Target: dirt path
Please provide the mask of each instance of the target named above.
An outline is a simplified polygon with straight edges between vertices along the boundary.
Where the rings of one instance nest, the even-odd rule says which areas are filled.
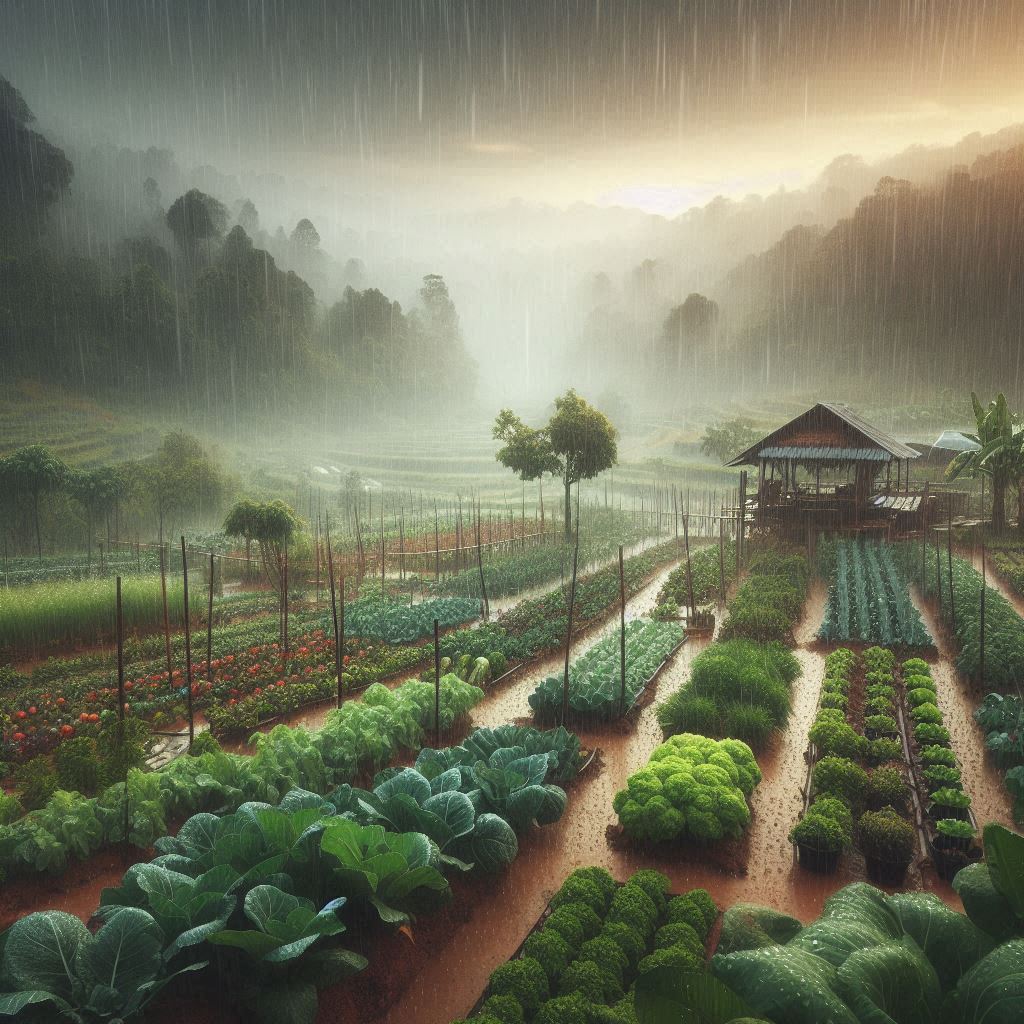
[[[935,640],[939,656],[932,669],[937,688],[938,704],[951,735],[951,745],[961,763],[964,787],[972,799],[972,807],[980,825],[993,820],[1013,828],[1011,802],[999,771],[985,755],[984,734],[973,718],[973,713],[982,697],[956,669],[956,650],[945,627],[930,604],[924,601],[916,587],[911,587],[911,596],[920,613],[925,626]]]

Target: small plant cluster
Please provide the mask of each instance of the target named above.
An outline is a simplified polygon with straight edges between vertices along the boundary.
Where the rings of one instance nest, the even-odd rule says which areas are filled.
[[[434,686],[414,680],[392,690],[379,683],[368,688],[361,700],[348,702],[328,714],[324,727],[317,732],[280,725],[253,738],[257,750],[253,756],[224,753],[214,739],[203,733],[192,747],[194,756],[178,758],[158,772],[144,772],[131,766],[129,744],[121,761],[110,762],[118,780],[91,797],[57,789],[41,808],[0,828],[0,873],[63,872],[71,858],[84,859],[105,846],[126,841],[145,850],[167,832],[168,822],[196,812],[230,809],[252,800],[275,805],[294,785],[323,794],[354,779],[362,771],[379,769],[404,749],[418,749],[434,723]],[[440,727],[447,731],[483,697],[483,690],[448,676],[440,688]],[[36,777],[27,781],[43,792],[57,780],[43,777],[44,761]],[[131,810],[126,822],[124,811],[126,800]]]
[[[659,966],[703,972],[706,940],[719,912],[708,892],[700,888],[681,896],[668,897],[668,879],[655,870],[637,871],[624,885],[618,885],[607,871],[593,866],[574,870],[555,895],[539,927],[524,942],[520,955],[497,968],[491,975],[485,1001],[471,1018],[453,1024],[634,1024],[636,1017],[633,1002],[633,985]]]
[[[928,663],[920,659],[907,659],[902,666],[902,685],[904,702],[912,719],[919,723],[914,729],[911,741],[919,787],[927,801],[929,837],[940,874],[948,878],[969,862],[969,852],[974,844],[975,832],[969,813],[971,798],[963,789],[961,772],[949,743],[948,733],[942,725],[942,716],[937,706],[935,685]]]
[[[974,714],[975,719],[986,734],[985,746],[998,766],[1005,771],[1004,782],[1014,801],[1014,817],[1019,822],[1024,821],[1024,701],[1020,696],[989,693]]]
[[[437,620],[440,628],[445,629],[465,623],[480,616],[480,604],[475,598],[457,597],[435,598],[412,605],[383,596],[373,596],[354,601],[345,608],[346,632],[353,636],[395,644],[412,642],[431,635],[434,621]]]
[[[728,605],[729,614],[720,634],[722,640],[740,638],[762,643],[777,642],[788,645],[792,642],[794,627],[802,612],[810,573],[807,559],[802,553],[790,552],[783,548],[763,547],[751,557],[747,567],[747,575]]]
[[[684,630],[676,623],[655,622],[648,620],[634,620],[625,627],[625,698],[623,702],[619,632],[610,632],[591,647],[570,666],[568,703],[571,710],[577,715],[606,720],[618,718],[630,711],[666,658],[684,639]],[[562,705],[563,677],[560,673],[545,678],[528,698],[530,706],[539,718],[557,715]]]
[[[858,692],[858,707],[850,705],[851,685],[858,667],[857,656],[847,648],[836,649],[826,659],[822,703],[830,695],[836,698],[821,708],[809,734],[815,756],[812,772],[813,803],[790,833],[790,841],[797,845],[801,862],[815,870],[834,871],[840,855],[855,841],[868,863],[869,873],[880,878],[888,870],[901,877],[912,858],[915,832],[909,819],[910,791],[904,774],[905,764],[896,721],[895,659],[891,652],[874,646],[863,653],[864,688]],[[870,740],[853,726],[860,722],[874,734]],[[863,765],[875,765],[869,773]]]
[[[698,606],[717,600],[725,599],[721,593],[721,569],[724,568],[725,584],[727,589],[735,579],[735,542],[726,541],[721,555],[717,544],[699,549],[691,556],[690,565],[694,603]],[[690,588],[687,576],[687,567],[685,561],[670,573],[655,600],[659,606],[673,604],[677,609],[690,604]]]
[[[628,779],[626,788],[615,795],[613,807],[626,834],[635,840],[659,842],[686,839],[703,843],[739,837],[750,822],[750,811],[747,800],[763,777],[749,745],[735,739],[715,740],[702,736],[684,733],[672,737],[654,750],[647,765]]]
[[[934,644],[910,598],[907,583],[898,565],[891,545],[838,538],[820,541],[819,550],[819,566],[823,575],[830,580],[828,607],[818,635],[822,640],[844,642],[854,640],[878,644],[933,648]]]
[[[790,687],[801,671],[793,654],[780,643],[761,644],[749,640],[735,639],[712,644],[693,661],[689,685],[671,694],[658,708],[658,720],[666,737],[683,732],[691,732],[713,737],[740,739],[756,750],[763,749],[775,731],[785,723],[789,715],[791,702]]]

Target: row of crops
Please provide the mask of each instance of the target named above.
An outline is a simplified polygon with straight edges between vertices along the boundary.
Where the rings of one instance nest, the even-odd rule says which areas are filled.
[[[859,641],[872,644],[930,648],[934,645],[910,597],[907,581],[897,562],[895,549],[890,545],[837,538],[821,541],[819,545],[819,571],[829,582],[828,607],[818,637],[829,642]]]

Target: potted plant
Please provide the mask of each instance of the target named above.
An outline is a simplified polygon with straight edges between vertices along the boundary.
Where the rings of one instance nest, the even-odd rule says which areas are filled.
[[[821,873],[832,873],[836,871],[842,852],[849,842],[849,837],[839,821],[822,813],[815,813],[813,807],[792,829],[789,836],[790,841],[796,845],[800,864],[809,870]]]
[[[866,811],[858,821],[859,846],[865,857],[869,880],[892,887],[901,884],[914,854],[915,835],[913,826],[889,806],[879,811]]]
[[[968,822],[957,819],[941,819],[935,825],[935,836],[929,839],[933,859],[940,878],[950,882],[959,871],[981,857],[981,850],[974,842],[975,828]]]
[[[971,803],[971,797],[961,790],[946,786],[931,792],[931,802],[929,806],[929,814],[933,821],[938,821],[942,819],[958,819],[964,821],[969,820],[968,809]]]

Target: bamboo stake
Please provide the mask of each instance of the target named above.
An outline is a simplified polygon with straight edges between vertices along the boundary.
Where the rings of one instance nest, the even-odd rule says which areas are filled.
[[[209,583],[208,606],[207,655],[207,680],[212,683],[212,645],[214,582],[214,554],[212,550],[209,555]]]
[[[172,673],[172,661],[168,606],[166,584],[166,565],[165,550],[162,533],[162,513],[160,519],[160,533],[159,537],[161,589],[166,661],[168,677],[168,687],[173,686]]]
[[[337,602],[333,556],[330,532],[329,513],[326,520],[326,539],[332,623],[334,636],[336,681],[337,692],[336,699],[336,707],[341,708],[343,697],[342,653],[340,642]]]
[[[579,544],[578,515],[577,522],[576,539],[573,558],[573,571],[571,581],[564,658],[563,686],[561,716],[560,725],[565,726],[568,717],[569,695],[569,663],[572,633],[578,561]]]
[[[623,548],[620,544],[619,550],[620,616],[620,716],[625,715],[626,685],[626,646],[625,623],[625,597]]]
[[[434,647],[435,691],[435,746],[440,748],[440,666],[439,629],[439,621],[434,618],[433,627]]]
[[[180,539],[183,571],[183,591],[185,650],[186,673],[189,750],[194,740],[194,703],[192,689],[191,634],[189,609],[188,586],[188,570],[185,539],[183,534]]]

